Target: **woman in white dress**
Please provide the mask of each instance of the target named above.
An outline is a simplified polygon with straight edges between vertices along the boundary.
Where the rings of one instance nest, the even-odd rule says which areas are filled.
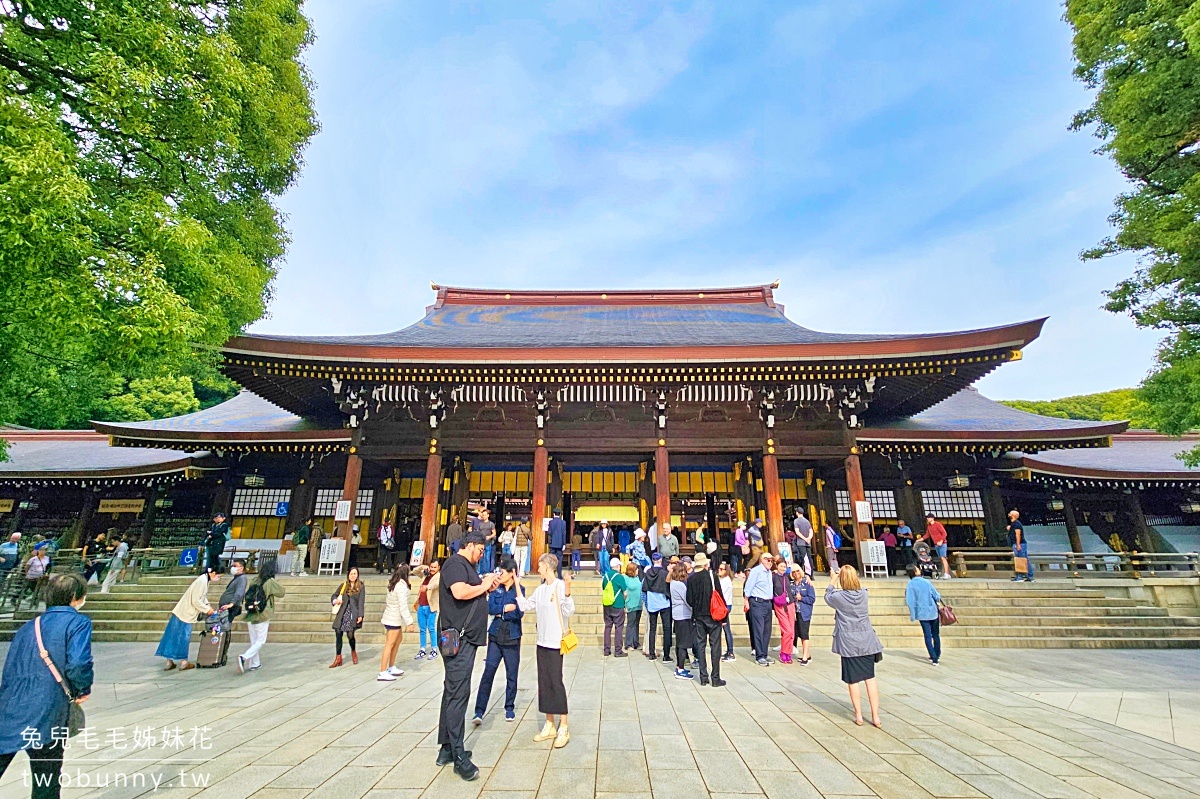
[[[538,677],[539,711],[545,714],[546,722],[542,730],[533,739],[539,742],[553,739],[553,748],[562,748],[569,742],[567,694],[563,680],[563,656],[561,650],[562,638],[568,627],[567,620],[574,612],[574,603],[571,597],[571,577],[569,572],[562,580],[557,577],[559,562],[556,556],[547,553],[538,560],[538,571],[544,582],[529,597],[517,596],[518,607],[524,612],[536,612],[536,660]]]

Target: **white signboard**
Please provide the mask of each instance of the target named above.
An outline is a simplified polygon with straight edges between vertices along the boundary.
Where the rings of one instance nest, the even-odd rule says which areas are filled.
[[[857,522],[864,524],[873,524],[873,515],[871,505],[869,501],[864,500],[855,502],[855,514]]]
[[[347,542],[344,538],[333,537],[324,538],[321,542],[318,570],[318,574],[340,574],[345,560]]]
[[[886,550],[882,541],[871,539],[867,539],[859,542],[859,549],[861,570],[865,576],[888,576]]]
[[[794,565],[793,554],[790,544],[781,541],[778,546],[779,557],[784,561],[790,565]]]
[[[410,567],[416,567],[422,565],[424,560],[425,550],[425,541],[420,540],[413,542],[410,560]]]
[[[334,522],[345,522],[350,521],[352,500],[340,500],[336,503]]]

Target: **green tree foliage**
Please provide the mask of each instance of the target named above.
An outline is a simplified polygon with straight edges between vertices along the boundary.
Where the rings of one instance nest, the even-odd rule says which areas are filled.
[[[304,146],[316,129],[308,78],[298,58],[311,37],[299,0],[218,0],[196,3],[173,0],[0,0],[0,420],[40,427],[80,426],[96,412],[142,414],[153,408],[194,407],[190,376],[208,392],[229,393],[212,375],[215,348],[262,315],[287,238],[273,201],[296,179]]]
[[[177,377],[142,378],[131,380],[121,393],[115,394],[99,404],[97,417],[102,420],[142,421],[186,414],[200,409],[200,404],[195,395],[191,379],[185,376]]]
[[[1002,402],[1010,407],[1027,412],[1056,418],[1084,420],[1111,421],[1129,420],[1132,428],[1146,428],[1151,426],[1152,419],[1149,407],[1137,389],[1119,389],[1101,393],[1071,396],[1047,401],[1012,400]]]
[[[1092,106],[1075,116],[1075,128],[1091,128],[1102,141],[1101,152],[1110,155],[1130,182],[1130,189],[1118,197],[1112,218],[1116,234],[1083,254],[1086,259],[1126,252],[1139,256],[1138,270],[1108,293],[1108,310],[1130,314],[1138,325],[1167,331],[1153,372],[1144,385],[1143,397],[1148,405],[1151,423],[1160,430],[1177,434],[1200,424],[1200,2],[1185,0],[1067,0],[1066,18],[1073,28],[1077,76],[1097,92]]]

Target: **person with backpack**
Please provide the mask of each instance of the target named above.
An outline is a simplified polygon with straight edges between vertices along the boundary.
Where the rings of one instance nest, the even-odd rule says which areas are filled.
[[[657,656],[655,649],[658,625],[661,621],[663,632],[663,662],[670,662],[671,632],[670,605],[667,569],[663,562],[663,555],[655,551],[651,556],[651,565],[643,574],[643,591],[648,619],[646,657],[651,660],[656,660]]]
[[[839,568],[838,557],[838,552],[842,543],[840,534],[833,528],[831,524],[826,523],[824,530],[824,538],[826,557],[830,575],[836,574]]]
[[[729,610],[716,575],[709,567],[709,561],[704,552],[695,554],[693,562],[693,571],[686,581],[686,600],[692,611],[694,632],[698,639],[700,682],[702,686],[710,684],[710,667],[712,687],[721,687],[727,684],[720,676],[721,650],[721,635],[723,623],[728,617]]]
[[[378,546],[377,573],[391,572],[395,569],[394,560],[396,545],[395,529],[390,521],[385,510],[377,536]]]
[[[260,569],[255,579],[247,588],[243,599],[250,644],[246,651],[237,656],[239,673],[259,669],[261,665],[259,654],[267,639],[270,622],[273,618],[275,601],[285,595],[285,589],[275,578],[275,562],[266,562]]]
[[[628,653],[624,652],[624,628],[626,619],[625,596],[625,578],[621,570],[621,561],[614,557],[609,562],[609,568],[603,576],[601,597],[604,621],[604,656],[626,657]],[[611,637],[615,630],[615,640]]]
[[[410,568],[408,564],[400,564],[391,572],[381,622],[385,628],[386,638],[381,657],[381,669],[377,681],[394,681],[405,673],[395,665],[398,649],[402,641],[405,626],[409,632],[416,632],[416,626],[409,610],[410,584],[409,586]]]

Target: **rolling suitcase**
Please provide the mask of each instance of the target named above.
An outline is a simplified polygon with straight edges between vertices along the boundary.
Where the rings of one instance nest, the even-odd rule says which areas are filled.
[[[207,623],[202,633],[196,661],[196,665],[201,668],[215,668],[225,666],[227,661],[227,653],[230,641],[229,624],[226,614],[222,613]]]

